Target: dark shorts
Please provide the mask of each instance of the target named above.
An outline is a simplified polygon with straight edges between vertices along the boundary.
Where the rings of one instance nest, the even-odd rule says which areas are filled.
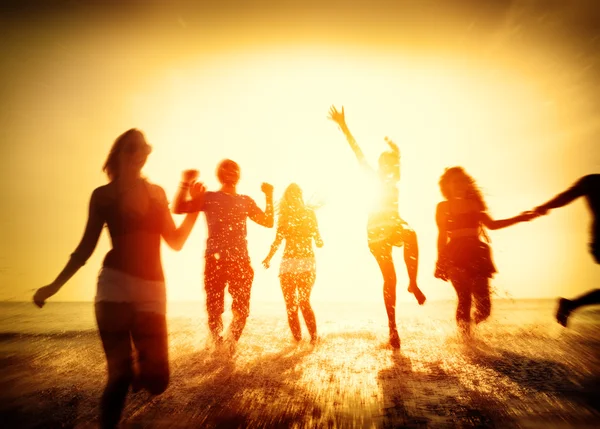
[[[227,286],[232,299],[232,310],[242,316],[247,317],[249,312],[251,288],[254,275],[249,259],[229,260],[218,259],[212,256],[206,258],[204,277],[204,282],[206,294],[206,303],[209,316],[215,316],[223,314],[224,310],[224,293]]]

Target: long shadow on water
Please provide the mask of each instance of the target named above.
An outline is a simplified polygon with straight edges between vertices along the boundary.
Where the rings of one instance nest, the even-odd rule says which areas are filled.
[[[299,386],[298,380],[303,373],[295,367],[311,352],[311,348],[299,348],[294,346],[247,362],[208,350],[201,351],[176,358],[173,362],[173,381],[168,391],[157,400],[149,404],[143,401],[129,407],[129,413],[124,419],[128,424],[158,427],[243,428],[248,427],[274,428],[295,426],[304,428],[312,416],[318,419],[321,410],[308,393]]]

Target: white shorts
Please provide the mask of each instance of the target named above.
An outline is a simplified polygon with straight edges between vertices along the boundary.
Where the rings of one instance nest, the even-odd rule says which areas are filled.
[[[130,303],[134,304],[137,310],[141,312],[152,312],[160,314],[166,314],[166,290],[164,281],[156,281],[141,279],[111,268],[103,267],[99,274],[95,302],[117,302]]]
[[[280,266],[280,270],[279,275],[293,274],[297,274],[309,272],[316,272],[316,262],[314,257],[310,257],[306,258],[286,258],[282,259]]]

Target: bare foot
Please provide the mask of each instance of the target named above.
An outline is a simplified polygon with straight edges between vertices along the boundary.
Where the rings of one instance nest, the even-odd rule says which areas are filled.
[[[414,295],[417,300],[419,305],[423,305],[426,301],[426,297],[425,296],[417,285],[417,284],[411,282],[407,290]]]

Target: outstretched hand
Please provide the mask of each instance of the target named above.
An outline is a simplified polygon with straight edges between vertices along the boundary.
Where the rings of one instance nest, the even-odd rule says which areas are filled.
[[[335,122],[341,127],[345,125],[345,117],[344,108],[342,105],[341,112],[336,109],[333,105],[330,107],[328,118],[329,119]]]
[[[262,264],[266,270],[267,269],[270,267],[270,258],[265,258],[262,263]]]
[[[261,191],[267,196],[272,196],[273,194],[274,186],[268,183],[262,183],[261,187]]]
[[[384,139],[386,143],[390,146],[391,150],[396,154],[399,154],[400,151],[398,146],[388,137],[386,136]]]

